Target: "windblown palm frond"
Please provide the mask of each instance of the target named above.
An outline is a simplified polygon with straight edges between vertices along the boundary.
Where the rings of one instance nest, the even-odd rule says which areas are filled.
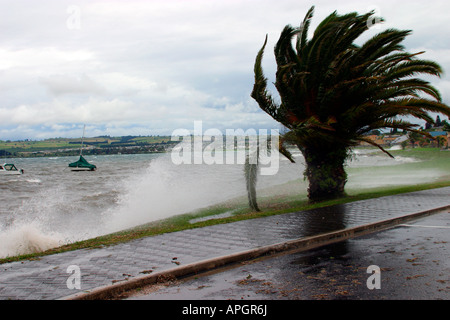
[[[284,28],[274,49],[276,61],[278,66],[275,85],[282,101],[278,105],[267,90],[267,80],[263,73],[261,62],[267,42],[267,36],[255,62],[255,83],[252,96],[259,104],[261,108],[286,127],[297,132],[304,130],[303,135],[322,136],[328,140],[330,135],[334,136],[338,134],[347,139],[349,144],[359,141],[364,128],[372,122],[371,128],[380,129],[385,124],[382,120],[410,115],[431,122],[428,112],[436,112],[450,115],[450,109],[442,102],[440,92],[428,82],[414,76],[421,75],[441,76],[442,68],[436,62],[416,59],[420,53],[412,54],[405,52],[402,42],[412,32],[389,29],[374,36],[360,46],[354,44],[355,40],[368,30],[367,22],[373,15],[373,11],[363,15],[352,13],[341,16],[334,12],[321,22],[316,29],[312,38],[308,40],[307,34],[314,11],[314,6],[308,12],[299,29],[288,25]],[[295,47],[291,44],[293,37],[297,37]],[[397,122],[392,122],[391,126],[396,126]],[[413,129],[410,124],[406,130]],[[374,127],[375,122],[381,127]]]

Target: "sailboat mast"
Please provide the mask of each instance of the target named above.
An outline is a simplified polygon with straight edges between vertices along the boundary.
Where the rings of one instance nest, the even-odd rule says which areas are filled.
[[[82,156],[83,145],[85,132],[85,124],[83,130],[83,135],[81,141],[80,156]]]

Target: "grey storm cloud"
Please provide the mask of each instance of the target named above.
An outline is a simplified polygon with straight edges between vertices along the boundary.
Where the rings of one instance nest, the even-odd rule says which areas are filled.
[[[177,128],[190,128],[196,120],[203,120],[205,127],[226,128],[277,128],[277,124],[257,106],[250,96],[253,83],[253,65],[255,57],[268,33],[270,46],[274,46],[283,27],[287,24],[298,26],[311,5],[317,6],[311,30],[324,18],[336,9],[340,13],[355,11],[362,13],[373,10],[387,21],[383,24],[374,26],[367,33],[367,38],[387,28],[410,29],[414,31],[405,43],[409,52],[427,51],[423,57],[439,62],[447,72],[450,68],[450,39],[447,25],[450,12],[450,2],[437,0],[423,1],[384,1],[324,0],[315,2],[292,0],[142,0],[122,1],[84,0],[0,1],[3,9],[0,13],[0,27],[2,31],[0,46],[0,139],[71,136],[74,124],[89,123],[87,135],[100,133],[104,130],[106,134],[169,134]],[[450,81],[445,73],[441,79],[433,79],[433,84],[440,90],[445,102],[450,101]],[[267,77],[273,82],[276,63],[268,49],[263,64]]]

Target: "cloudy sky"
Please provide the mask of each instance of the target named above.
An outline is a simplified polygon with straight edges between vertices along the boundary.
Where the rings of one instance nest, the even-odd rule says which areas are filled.
[[[387,21],[380,28],[374,27],[367,32],[367,37],[390,27],[414,30],[405,43],[409,52],[427,51],[422,57],[434,60],[441,64],[446,72],[450,72],[450,2],[443,0],[416,1],[296,0],[168,0],[128,1],[74,0],[0,1],[0,140],[13,139],[42,139],[52,137],[79,137],[86,123],[86,136],[111,135],[169,135],[177,128],[193,129],[194,121],[202,119],[204,128],[233,129],[249,129],[278,128],[277,124],[261,111],[250,97],[253,81],[253,64],[256,55],[263,43],[265,35],[269,34],[269,47],[273,48],[283,27],[287,24],[298,26],[311,5],[317,6],[311,30],[324,18],[336,9],[341,14],[356,11],[362,14],[373,9]],[[432,79],[433,84],[440,90],[446,103],[450,103],[450,79],[447,73],[440,79]],[[266,51],[263,67],[270,81],[274,79],[275,65],[271,49]]]

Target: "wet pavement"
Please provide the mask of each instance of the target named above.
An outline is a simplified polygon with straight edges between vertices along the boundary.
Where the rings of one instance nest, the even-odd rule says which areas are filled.
[[[144,287],[134,291],[127,299],[134,300],[248,300],[436,300],[450,300],[450,211],[447,211],[384,231],[373,234],[347,240],[308,251],[290,254],[282,254],[275,257],[257,259],[249,262],[244,262],[229,268],[153,286]],[[379,274],[369,269],[369,266],[379,266]]]
[[[0,300],[45,300],[64,299],[75,294],[84,294],[100,287],[108,288],[113,285],[130,282],[153,273],[170,272],[184,266],[194,264],[200,261],[211,260],[294,240],[338,230],[345,230],[407,215],[424,212],[450,206],[450,187],[442,188],[361,201],[330,207],[286,214],[165,234],[136,240],[108,247],[79,250],[41,257],[36,259],[2,264],[0,268]]]

